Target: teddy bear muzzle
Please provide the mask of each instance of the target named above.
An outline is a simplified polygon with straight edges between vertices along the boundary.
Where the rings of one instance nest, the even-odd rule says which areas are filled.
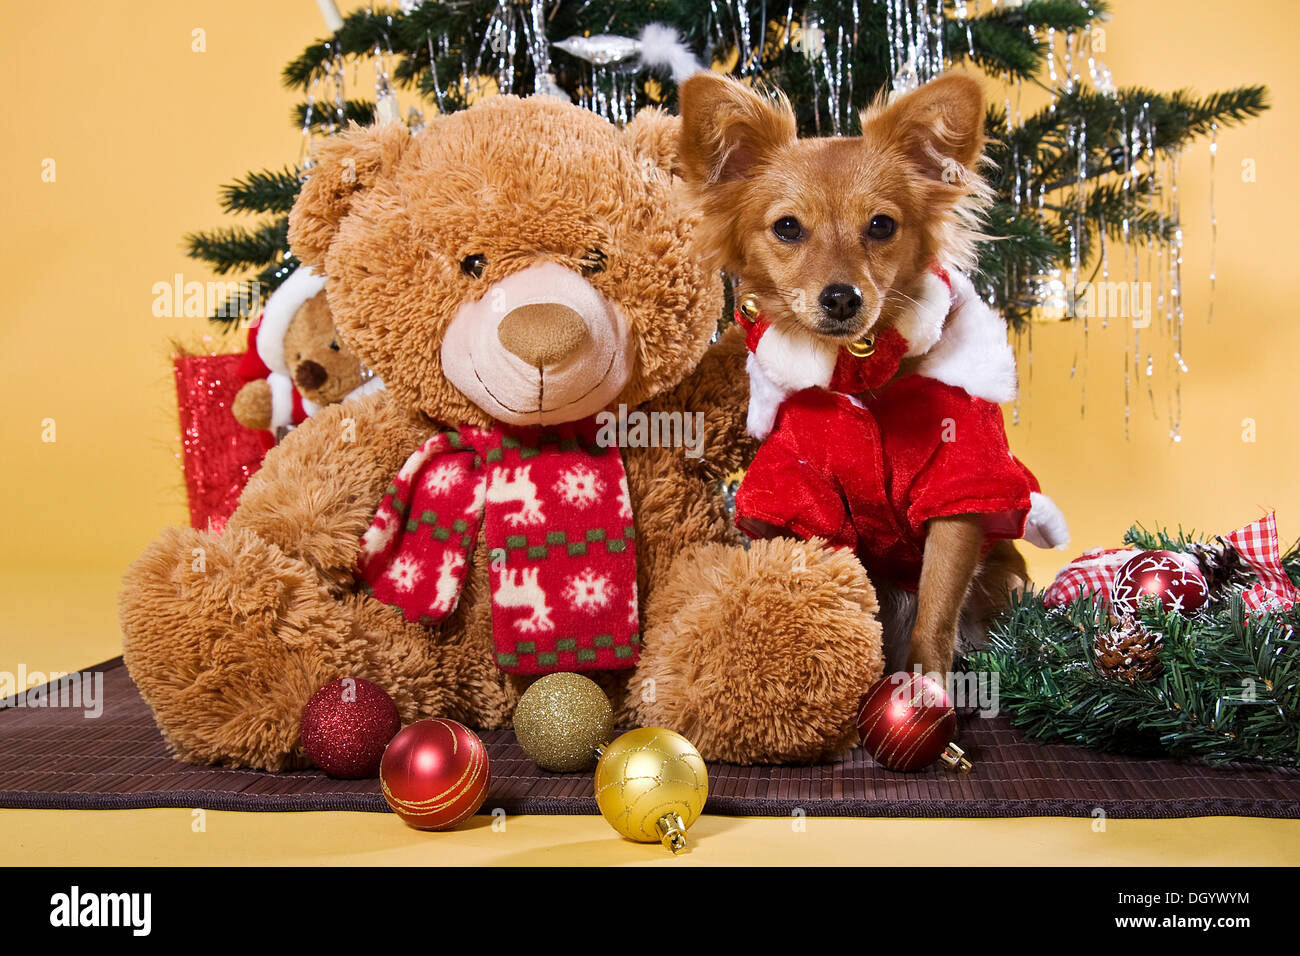
[[[324,385],[329,378],[328,371],[320,364],[311,360],[304,360],[294,370],[294,382],[300,389],[311,390],[317,389]]]
[[[510,275],[489,287],[482,297],[461,307],[447,329],[441,348],[441,362],[447,379],[491,417],[507,423],[521,425],[555,424],[589,417],[612,403],[631,379],[634,356],[627,320],[579,273],[553,262],[541,262]]]

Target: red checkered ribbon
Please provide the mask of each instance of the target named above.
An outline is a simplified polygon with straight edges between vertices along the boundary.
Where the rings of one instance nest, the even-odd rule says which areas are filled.
[[[1288,610],[1300,599],[1300,589],[1293,584],[1282,564],[1274,512],[1224,537],[1256,576],[1258,583],[1242,591],[1242,599],[1248,613]],[[1128,549],[1098,549],[1086,552],[1062,570],[1044,594],[1044,605],[1050,607],[1069,604],[1084,594],[1092,594],[1100,601],[1108,603],[1112,585],[1119,568],[1140,551]]]
[[[1108,603],[1112,584],[1118,570],[1124,563],[1141,552],[1130,549],[1107,549],[1097,548],[1085,552],[1059,572],[1052,584],[1044,594],[1044,604],[1048,607],[1070,604],[1082,595],[1090,593],[1104,603]]]
[[[1296,588],[1283,566],[1276,528],[1275,513],[1271,512],[1266,516],[1225,537],[1225,541],[1233,547],[1256,575],[1259,583],[1242,591],[1242,600],[1248,612],[1258,612],[1289,610],[1300,597],[1300,589]]]

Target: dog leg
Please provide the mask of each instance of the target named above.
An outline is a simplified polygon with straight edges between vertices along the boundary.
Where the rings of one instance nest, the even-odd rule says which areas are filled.
[[[1029,586],[1030,582],[1025,560],[1010,540],[1002,540],[994,544],[982,561],[972,583],[965,608],[965,615],[985,628],[1006,607],[1011,596]]]
[[[976,571],[960,616],[956,653],[966,654],[979,649],[986,641],[989,624],[1007,605],[1009,597],[1030,584],[1024,559],[1011,541],[1003,539],[992,547]],[[881,582],[877,585],[886,674],[907,669],[911,651],[911,641],[917,614],[917,594]]]
[[[982,518],[976,514],[932,519],[928,524],[917,602],[916,620],[912,630],[908,664],[909,670],[919,665],[924,673],[937,673],[944,679],[951,669],[963,605],[978,565],[983,541]]]

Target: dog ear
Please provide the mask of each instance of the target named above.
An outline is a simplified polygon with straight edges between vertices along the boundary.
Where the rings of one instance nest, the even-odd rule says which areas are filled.
[[[863,131],[879,131],[883,137],[902,143],[911,158],[923,174],[929,178],[949,183],[965,178],[965,172],[977,164],[984,145],[984,111],[982,91],[976,79],[960,74],[949,74],[938,78],[886,105],[878,105],[862,115]]]
[[[797,133],[795,117],[785,97],[768,98],[732,78],[704,71],[691,77],[678,89],[682,125],[678,148],[679,167],[683,177],[694,185],[700,186],[743,179],[749,175],[755,166],[777,149],[795,140]]]
[[[292,252],[301,262],[322,271],[326,253],[354,200],[391,171],[411,144],[413,138],[405,125],[398,123],[381,124],[365,127],[353,123],[347,130],[322,142],[313,167],[294,204],[289,217],[289,241]]]

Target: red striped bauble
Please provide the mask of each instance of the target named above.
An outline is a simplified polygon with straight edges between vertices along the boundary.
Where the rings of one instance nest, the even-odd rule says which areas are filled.
[[[450,719],[437,718],[418,721],[401,730],[387,746],[380,765],[380,777],[383,793],[390,807],[411,827],[427,830],[448,830],[475,813],[482,805],[487,795],[490,776],[487,752],[480,738],[464,725]]]
[[[858,718],[858,728],[862,744],[880,764],[891,770],[910,771],[923,769],[936,761],[956,735],[956,714],[946,690],[932,678],[915,673],[899,672],[876,681],[862,698]]]

